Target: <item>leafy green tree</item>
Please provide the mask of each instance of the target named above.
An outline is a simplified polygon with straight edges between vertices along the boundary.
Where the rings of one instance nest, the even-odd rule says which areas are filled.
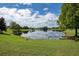
[[[10,28],[12,29],[16,29],[14,30],[19,29],[21,28],[20,25],[15,22],[11,22]]]
[[[2,16],[0,19],[0,33],[4,33],[2,32],[7,30],[5,20]]]
[[[12,22],[10,26],[11,30],[12,28],[13,34],[18,35],[22,34],[21,33],[21,29],[20,31],[21,28],[20,25],[15,22]]]
[[[23,29],[29,29],[29,27],[28,26],[24,26]]]
[[[79,4],[78,3],[74,4],[75,3],[70,3],[68,4],[67,2],[65,5],[64,3],[61,9],[61,14],[59,18],[59,23],[61,28],[64,28],[67,29],[69,28],[72,29],[70,28],[75,29],[75,36],[77,36],[77,30],[79,27]]]

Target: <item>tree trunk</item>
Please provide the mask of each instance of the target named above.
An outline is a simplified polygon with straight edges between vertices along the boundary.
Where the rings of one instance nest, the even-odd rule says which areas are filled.
[[[77,26],[75,29],[75,36],[77,37],[78,36],[77,33]]]

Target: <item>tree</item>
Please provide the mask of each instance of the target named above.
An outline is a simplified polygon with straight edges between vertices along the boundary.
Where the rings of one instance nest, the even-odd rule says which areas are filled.
[[[11,22],[10,27],[12,29],[16,30],[21,28],[20,25],[15,22]]]
[[[0,33],[4,33],[2,32],[7,30],[5,20],[2,16],[0,19]]]
[[[75,35],[77,38],[77,30],[79,27],[79,4],[77,3],[78,4],[70,3],[68,4],[63,4],[61,11],[61,15],[59,17],[59,21],[60,27],[62,27],[63,29],[63,27],[67,29],[69,28],[69,29],[73,28],[71,29],[75,29]]]
[[[24,26],[23,29],[29,29],[29,27],[28,26]]]
[[[21,28],[20,25],[15,22],[12,22],[10,26],[11,30],[12,28],[13,34],[18,35],[22,34],[21,33],[21,29],[20,31]]]
[[[48,29],[46,25],[45,27],[41,28],[45,31],[48,31],[46,30]]]

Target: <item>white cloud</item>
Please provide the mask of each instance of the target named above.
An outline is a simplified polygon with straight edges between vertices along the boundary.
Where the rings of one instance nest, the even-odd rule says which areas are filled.
[[[33,4],[31,3],[23,3],[21,4],[31,6]]]
[[[46,11],[50,10],[47,8],[42,9],[45,11]]]
[[[15,6],[19,7],[19,4],[15,4]]]
[[[17,11],[21,16],[26,17],[31,16],[31,11],[28,9],[21,9]]]
[[[0,16],[4,17],[7,24],[8,26],[10,22],[13,21],[14,21],[22,26],[26,26],[27,25],[29,27],[35,27],[33,28],[48,26],[46,27],[50,27],[57,26],[57,22],[56,21],[58,20],[58,16],[57,16],[54,14],[49,12],[45,15],[39,15],[39,11],[34,11],[36,12],[32,14],[32,11],[29,9],[22,9],[10,8],[2,7],[4,8],[0,8]]]
[[[44,16],[48,19],[51,20],[58,20],[58,16],[57,16],[54,14],[49,12]]]

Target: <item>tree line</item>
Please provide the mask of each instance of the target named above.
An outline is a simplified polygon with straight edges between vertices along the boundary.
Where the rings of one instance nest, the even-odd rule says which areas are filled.
[[[47,27],[46,26],[41,28],[30,28],[27,26],[25,26],[21,27],[20,25],[13,21],[10,23],[10,26],[6,26],[5,20],[2,16],[0,19],[0,34],[3,34],[3,31],[7,31],[7,27],[8,28],[12,29],[12,33],[16,35],[20,35],[21,34],[23,29],[42,29],[46,31],[47,31]]]

